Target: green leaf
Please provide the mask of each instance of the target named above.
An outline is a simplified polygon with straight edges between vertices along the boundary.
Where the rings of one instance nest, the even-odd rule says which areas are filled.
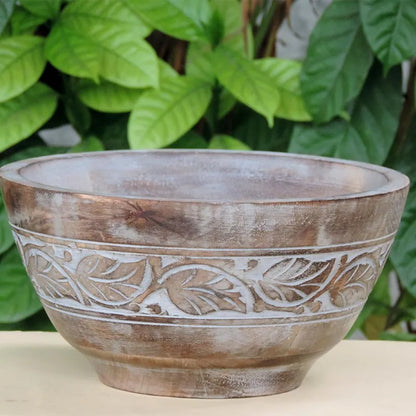
[[[396,68],[389,73],[387,77],[383,77],[380,65],[376,65],[371,71],[364,87],[355,106],[351,116],[350,127],[347,132],[345,139],[341,141],[337,152],[334,156],[350,159],[360,160],[377,164],[383,164],[386,159],[392,145],[398,127],[400,115],[402,107],[401,80],[401,72],[400,68]]]
[[[0,39],[0,102],[5,101],[18,95],[25,91],[37,81],[41,75],[46,64],[43,52],[44,42],[42,38],[34,36],[21,36]]]
[[[347,335],[349,337],[354,334],[357,330],[364,329],[365,322],[373,315],[383,316],[387,317],[390,311],[391,302],[389,284],[389,275],[392,270],[392,265],[388,262],[384,268],[371,292],[365,305],[359,316]]]
[[[374,313],[368,317],[362,326],[362,330],[367,339],[372,340],[376,340],[380,339],[380,334],[384,331],[387,321],[387,316],[385,313],[379,314]]]
[[[0,331],[4,330],[7,331],[56,331],[56,330],[44,310],[40,310],[40,311],[21,321],[16,323],[0,324]]]
[[[288,151],[292,153],[299,153],[312,154],[316,155],[334,157],[337,151],[341,141],[346,140],[349,126],[344,120],[337,119],[332,121],[329,123],[317,126],[312,124],[296,124],[293,131]]]
[[[41,331],[56,332],[56,330],[45,311],[43,309],[21,322],[19,324],[20,327],[19,330],[26,331]]]
[[[236,104],[236,100],[232,94],[227,90],[223,87],[219,95],[218,116],[219,119],[223,118],[234,106]]]
[[[237,139],[231,136],[223,134],[219,134],[212,137],[212,138],[209,144],[209,149],[218,149],[239,150],[251,150],[249,146]]]
[[[213,97],[204,117],[207,122],[211,132],[214,134],[218,129],[218,122],[236,105],[236,100],[232,94],[227,90],[221,86],[216,82],[213,87]]]
[[[308,110],[316,122],[326,122],[341,112],[346,104],[359,93],[363,85],[373,60],[373,55],[364,35],[360,21],[358,1],[344,0],[334,0],[325,11],[315,27],[311,35],[307,52],[301,75],[301,89]]]
[[[10,228],[8,221],[8,217],[3,201],[2,197],[0,195],[0,254],[2,254],[6,251],[13,245],[14,241]]]
[[[415,334],[400,332],[395,333],[386,331],[379,334],[379,338],[382,340],[393,341],[411,341],[415,342],[416,340],[416,334]]]
[[[186,62],[185,66],[186,74],[196,78],[198,78],[211,83],[214,83],[215,79],[215,74],[213,66],[213,60],[212,49],[211,45],[207,42],[203,41],[196,41],[190,43],[187,50]]]
[[[35,15],[48,19],[57,17],[59,13],[61,2],[61,0],[19,0],[20,4],[30,12]]]
[[[222,19],[225,31],[222,43],[246,56],[250,58],[253,57],[254,41],[250,25],[244,25],[242,6],[238,0],[211,0],[211,3],[214,10],[218,12]],[[244,29],[246,32],[244,35]]]
[[[162,81],[165,79],[179,76],[178,72],[169,64],[161,59],[158,59],[159,71],[159,77]]]
[[[128,137],[131,148],[139,149],[165,147],[173,142],[191,128],[202,116],[207,108],[211,98],[211,89],[209,83],[190,77],[185,76],[166,79],[159,90],[150,90],[143,93],[137,101],[129,119],[128,132]]]
[[[396,318],[395,323],[403,321],[414,321],[416,318],[416,297],[412,296],[409,292],[405,290],[401,300],[399,304],[398,312],[398,316]]]
[[[53,114],[57,105],[57,97],[55,92],[44,84],[37,83],[21,95],[6,102],[0,103],[0,151],[9,147],[28,137],[43,125]]]
[[[61,15],[60,20],[70,27],[81,30],[87,30],[92,26],[97,27],[103,30],[107,29],[111,31],[115,28],[121,28],[131,33],[134,37],[143,38],[150,34],[151,29],[140,17],[129,0],[120,0],[116,1],[112,0],[76,0],[66,7]]]
[[[164,33],[177,38],[185,40],[192,41],[207,37],[205,30],[205,26],[211,18],[212,11],[208,0],[154,0],[150,1],[134,0],[127,0],[130,5],[142,18],[146,22],[151,26]]]
[[[82,80],[78,86],[78,96],[84,104],[98,111],[117,113],[130,111],[143,91],[142,89],[137,89],[127,88],[110,82],[102,81],[99,85],[89,80]]]
[[[218,10],[214,10],[206,26],[205,27],[205,31],[209,39],[212,46],[215,47],[222,41],[225,32],[224,21],[220,14]]]
[[[416,55],[416,2],[407,0],[391,0],[387,1],[369,0],[360,0],[360,10],[361,18],[365,34],[372,49],[377,56],[383,63],[386,71],[393,66],[402,62]]]
[[[283,152],[287,151],[292,131],[292,123],[282,119],[276,119],[276,120],[272,128],[269,128],[264,118],[258,114],[250,111],[245,107],[244,111],[238,111],[237,114],[233,115],[234,124],[236,125],[232,133],[232,135],[247,144],[252,150],[259,150],[278,151]]]
[[[128,149],[129,147],[127,136],[127,132],[128,114],[124,113],[113,114],[109,113],[96,113],[92,119],[92,123],[90,131],[101,140],[107,150],[111,150]]]
[[[399,67],[390,72],[387,78],[382,78],[381,69],[376,65],[371,72],[363,90],[356,102],[349,122],[345,120],[335,120],[327,124],[318,126],[312,125],[295,125],[289,149],[290,152],[299,153],[308,153],[357,160],[379,164],[383,163],[386,159],[394,139],[401,109],[401,79]]]
[[[98,83],[99,79],[100,65],[100,57],[99,48],[90,43],[88,38],[83,34],[75,32],[73,29],[60,22],[58,22],[53,28],[47,39],[45,47],[45,54],[50,63],[59,70],[70,75],[78,77],[90,78]]]
[[[157,56],[152,47],[140,37],[149,30],[137,16],[124,6],[124,2],[88,0],[88,1],[76,1],[67,6],[49,35],[46,43],[45,52],[48,59],[54,66],[63,72],[81,78],[89,78],[98,83],[100,76],[111,82],[130,88],[157,87],[159,74]]]
[[[252,50],[253,42],[251,30],[249,30],[249,25],[247,25],[247,38],[248,42],[247,49],[244,41],[243,31],[244,27],[242,17],[241,4],[236,0],[210,0],[215,13],[216,11],[222,20],[224,31],[222,43],[245,56],[251,57],[253,52]],[[203,79],[209,82],[215,81],[215,73],[213,65],[212,48],[210,42],[203,40],[191,42],[188,47],[186,61],[186,74]]]
[[[12,14],[15,3],[15,0],[2,0],[0,3],[0,34],[2,33],[8,22],[10,17]]]
[[[21,7],[16,7],[10,20],[11,28],[13,36],[24,35],[29,35],[33,34],[37,27],[45,22],[46,20],[45,18],[38,16],[32,14],[23,8]]]
[[[204,138],[195,132],[193,131],[189,131],[183,136],[168,146],[166,147],[168,148],[201,149],[206,149],[208,144],[207,143]]]
[[[12,254],[7,253],[2,259],[0,266],[0,323],[12,323],[20,321],[30,316],[43,308],[34,290],[29,278],[26,273],[25,269],[20,260],[16,261],[16,254],[17,250],[15,247]]]
[[[81,102],[77,96],[72,93],[70,93],[65,96],[63,100],[64,104],[65,113],[68,119],[68,120],[81,136],[85,134],[88,130],[90,126],[91,122],[91,117],[89,109]]]
[[[297,61],[285,59],[269,58],[265,58],[254,61],[256,66],[262,71],[266,73],[274,81],[274,86],[278,89],[280,97],[280,101],[274,116],[295,121],[307,121],[311,120],[311,116],[307,111],[301,94],[299,77],[303,65]]]
[[[416,225],[416,127],[416,119],[414,119],[412,124],[410,125],[404,148],[391,163],[391,167],[404,173],[410,177],[411,186],[405,208],[397,235],[391,251],[391,260],[402,284],[415,299],[416,297],[416,241],[415,237]],[[407,303],[412,303],[416,311],[416,301],[412,300]],[[409,304],[404,306],[409,308]]]
[[[416,297],[416,241],[415,237],[416,229],[416,188],[414,184],[408,196],[407,202],[400,227],[394,244],[391,253],[391,259],[398,274],[401,282],[404,286],[412,295]]]
[[[101,151],[105,150],[103,143],[96,137],[94,136],[89,136],[78,144],[74,146],[70,149],[69,153],[87,152],[94,151]]]
[[[214,67],[217,78],[221,84],[235,96],[239,100],[262,115],[267,119],[269,126],[273,126],[273,116],[279,104],[279,94],[277,90],[274,86],[273,80],[266,73],[262,71],[251,61],[245,58],[233,50],[225,46],[221,45],[215,49],[214,58]]]

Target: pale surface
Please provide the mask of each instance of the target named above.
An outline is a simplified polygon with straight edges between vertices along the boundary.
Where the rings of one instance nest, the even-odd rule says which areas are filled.
[[[218,400],[177,399],[147,396],[115,390],[100,383],[90,365],[82,355],[73,349],[57,333],[40,333],[0,332],[0,415],[61,416],[71,415],[154,416],[164,415],[173,416],[207,416],[291,416],[295,415],[310,416],[413,415],[416,404],[416,343],[368,341],[343,341],[314,365],[301,387],[294,391],[278,395],[258,398]]]

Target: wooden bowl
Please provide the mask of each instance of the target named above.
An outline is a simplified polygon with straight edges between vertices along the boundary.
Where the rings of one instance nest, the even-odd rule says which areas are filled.
[[[129,391],[168,396],[221,398],[265,395],[287,391],[297,387],[316,358],[326,352],[345,336],[362,308],[386,260],[399,224],[409,185],[407,177],[395,171],[372,165],[334,159],[275,153],[192,150],[159,150],[155,151],[125,151],[62,155],[25,160],[5,166],[0,171],[3,193],[16,241],[29,275],[52,322],[66,340],[90,359],[104,384]]]

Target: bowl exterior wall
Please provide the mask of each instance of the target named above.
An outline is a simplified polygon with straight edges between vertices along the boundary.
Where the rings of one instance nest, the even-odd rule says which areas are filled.
[[[57,329],[70,343],[89,357],[104,383],[127,390],[152,394],[193,397],[244,397],[283,392],[297,387],[313,361],[343,338],[362,308],[384,265],[399,225],[408,189],[404,178],[396,188],[337,199],[240,202],[227,202],[154,200],[80,193],[42,186],[21,177],[19,170],[26,162],[19,162],[16,168],[2,168],[2,190],[14,236],[26,269],[47,312]],[[385,170],[386,178],[394,176],[394,172]]]
[[[299,385],[313,361],[343,338],[355,320],[386,261],[393,237],[339,246],[262,250],[176,249],[172,248],[99,243],[55,237],[13,227],[16,242],[34,286],[56,328],[71,344],[89,357],[104,383],[130,391],[182,397],[240,397],[270,394],[291,390]]]

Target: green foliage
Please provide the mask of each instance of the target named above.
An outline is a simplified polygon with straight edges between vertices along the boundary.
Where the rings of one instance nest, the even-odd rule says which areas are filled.
[[[26,90],[36,82],[42,73],[46,63],[43,52],[44,41],[42,38],[34,36],[17,36],[0,40],[0,102],[3,102],[20,94]]]
[[[88,152],[91,151],[101,151],[105,150],[103,143],[97,137],[93,136],[88,136],[78,144],[74,146],[70,149],[70,153]]]
[[[13,244],[13,238],[8,222],[7,213],[5,208],[3,202],[2,198],[0,198],[0,254],[2,254],[8,250]]]
[[[107,81],[102,81],[100,85],[88,80],[81,80],[77,88],[78,95],[82,102],[89,107],[98,111],[111,113],[127,112],[132,110],[136,101],[143,91],[140,89],[127,88]]]
[[[392,270],[392,265],[388,262],[384,268],[367,301],[361,313],[351,329],[350,330],[348,335],[350,336],[354,334],[356,330],[361,329],[364,331],[365,335],[369,336],[371,334],[365,333],[365,330],[368,326],[368,322],[372,320],[374,316],[380,321],[379,317],[383,318],[382,326],[384,328],[390,307],[391,300],[389,290],[389,275]]]
[[[272,78],[252,61],[239,54],[232,49],[224,45],[218,47],[213,55],[214,69],[218,81],[239,100],[259,113],[265,116],[270,127],[273,125],[273,118],[279,104],[279,92],[274,86]]]
[[[368,71],[373,60],[372,52],[365,38],[360,20],[358,2],[349,0],[334,0],[321,17],[311,35],[308,49],[301,76],[301,87],[307,108],[316,122],[327,122],[342,111],[350,100],[357,96],[363,85]]]
[[[191,130],[183,136],[168,146],[166,148],[187,149],[206,149],[208,144],[206,140],[196,132]]]
[[[407,0],[399,0],[385,1],[381,2],[376,0],[359,0],[361,17],[364,30],[369,43],[372,49],[379,59],[384,65],[386,70],[416,55],[416,28],[415,24],[416,18],[416,2]]]
[[[0,150],[3,150],[17,143],[21,140],[31,135],[37,130],[51,117],[55,110],[57,97],[55,92],[47,86],[41,83],[37,83],[21,95],[0,104]]]
[[[52,18],[56,18],[59,12],[60,7],[61,3],[61,0],[20,0],[20,4],[26,9],[34,15],[42,17],[47,19]]]
[[[404,300],[412,299],[413,306],[416,307],[416,243],[415,239],[416,221],[416,165],[415,161],[416,151],[416,120],[414,119],[409,131],[408,139],[401,153],[392,163],[393,167],[403,172],[408,175],[411,181],[411,188],[407,200],[407,202],[395,243],[392,249],[391,258],[400,279],[402,285],[407,289],[408,293]],[[413,313],[413,319],[416,319],[416,313]],[[406,308],[410,307],[407,304]]]
[[[250,150],[250,147],[248,145],[233,137],[228,135],[215,135],[211,140],[209,146],[210,149],[216,149],[237,150]]]
[[[185,77],[169,78],[162,82],[160,89],[147,91],[142,94],[137,101],[130,116],[128,131],[130,147],[134,149],[143,149],[157,147],[164,147],[170,144],[192,127],[201,118],[208,106],[211,96],[210,84],[196,78],[184,76]]]
[[[0,3],[0,36],[7,24],[13,11],[14,6],[15,4],[15,0],[2,0]]]
[[[191,41],[208,38],[206,27],[212,15],[212,11],[208,0],[191,1],[187,0],[154,0],[150,1],[134,0],[130,0],[129,3],[150,26],[160,31],[176,38]]]
[[[32,35],[38,26],[46,22],[46,18],[39,16],[33,14],[21,7],[16,7],[10,20],[11,32],[13,36],[24,35]]]
[[[253,38],[251,29],[249,25],[244,26],[243,15],[241,8],[241,4],[236,0],[229,0],[225,1],[221,0],[211,0],[212,7],[216,11],[223,21],[224,32],[222,40],[222,43],[248,57],[249,58],[253,58]]]
[[[41,304],[25,271],[25,269],[18,255],[16,247],[5,255],[0,265],[0,274],[1,278],[0,293],[0,323],[12,323],[20,321],[24,319],[38,311],[42,308]]]
[[[97,82],[100,76],[108,80],[127,87],[138,88],[158,85],[158,68],[156,54],[149,44],[142,39],[148,32],[148,27],[121,2],[117,2],[106,0],[90,0],[85,2],[76,0],[66,7],[48,37],[45,50],[47,59],[57,68],[63,72],[73,76],[89,78]]]
[[[401,108],[401,81],[400,70],[396,68],[390,72],[386,78],[382,76],[380,68],[376,66],[369,74],[368,80],[354,104],[348,121],[337,119],[327,124],[319,125],[297,125],[294,130],[289,151],[296,153],[310,153],[382,164],[386,159],[394,139],[398,124]],[[388,96],[389,100],[384,99]]]
[[[416,334],[410,333],[406,333],[402,332],[394,333],[385,331],[380,334],[380,339],[382,340],[395,341],[412,341],[416,342]]]
[[[267,74],[273,82],[279,93],[280,100],[275,112],[276,117],[297,121],[308,121],[312,119],[307,111],[301,94],[299,78],[302,67],[302,63],[293,60],[269,58],[264,58],[255,61],[255,65],[263,72]]]
[[[352,331],[359,329],[369,338],[414,340],[412,322],[416,317],[416,128],[415,114],[416,42],[416,4],[409,0],[333,0],[312,31],[304,62],[275,58],[276,33],[282,16],[275,14],[285,1],[243,2],[239,0],[19,0],[1,0],[0,5],[0,129],[0,164],[46,154],[122,149],[175,148],[288,151],[338,157],[388,165],[409,174],[413,184],[401,226],[388,263]],[[14,248],[4,206],[0,200],[0,329],[52,329],[36,297]],[[37,130],[59,127],[70,123],[82,141],[71,148],[45,146],[37,134]],[[401,63],[410,58],[410,76],[401,77]],[[390,296],[391,281],[399,278],[399,296]],[[404,83],[407,94],[401,94]]]
[[[393,248],[391,257],[394,265],[399,275],[401,281],[405,288],[416,298],[416,237],[416,190],[414,184],[412,189],[409,194],[406,209],[402,219],[402,223],[399,231],[397,240]]]

